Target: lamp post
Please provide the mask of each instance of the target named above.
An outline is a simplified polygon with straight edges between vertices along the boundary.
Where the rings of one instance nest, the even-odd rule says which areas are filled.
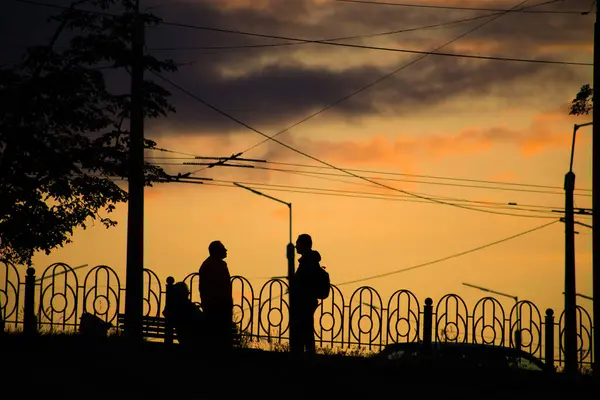
[[[462,285],[480,290],[486,292],[491,293],[510,298],[514,300],[516,305],[517,305],[519,301],[518,296],[507,294],[490,289],[475,285],[463,282]],[[521,348],[521,320],[519,314],[519,308],[517,307],[516,311],[517,325],[517,329],[514,335],[515,346],[519,349]]]
[[[594,124],[590,122],[583,124],[574,124],[573,130],[569,169],[564,178],[565,202],[565,215],[564,219],[565,227],[565,278],[564,301],[565,319],[564,340],[565,362],[565,372],[576,373],[578,369],[577,351],[576,292],[575,244],[574,198],[575,180],[575,175],[573,168],[576,134],[579,128]]]
[[[289,302],[290,306],[289,308],[290,330],[290,350],[294,351],[291,346],[296,342],[291,339],[292,336],[295,336],[295,332],[292,332],[292,328],[293,324],[291,322],[293,318],[291,295],[292,280],[295,272],[295,248],[293,243],[292,230],[292,203],[286,202],[282,200],[266,194],[254,189],[238,183],[234,181],[234,185],[249,191],[253,193],[270,199],[288,206],[289,212],[289,242],[286,248],[286,256],[288,264],[287,272],[288,288]]]

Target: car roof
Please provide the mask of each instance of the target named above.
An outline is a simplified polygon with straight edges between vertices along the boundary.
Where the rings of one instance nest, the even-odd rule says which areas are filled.
[[[475,351],[488,351],[500,353],[508,355],[517,355],[525,357],[535,362],[541,366],[543,363],[533,355],[521,349],[490,344],[467,343],[457,342],[432,342],[430,347],[441,349],[446,348],[467,349]],[[397,350],[420,348],[424,346],[424,342],[406,342],[402,343],[396,343],[390,344],[383,350],[392,351],[399,351]]]

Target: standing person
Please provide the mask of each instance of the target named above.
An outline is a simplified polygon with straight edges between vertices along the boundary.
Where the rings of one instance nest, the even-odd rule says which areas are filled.
[[[318,299],[314,289],[316,276],[321,268],[320,264],[321,256],[318,251],[312,250],[312,239],[310,235],[306,234],[302,234],[298,236],[296,243],[296,252],[301,255],[298,261],[298,267],[292,279],[291,286],[291,307],[293,307],[293,325],[292,329],[293,333],[291,347],[300,352],[305,352],[311,354],[315,353],[314,322],[314,313],[318,305]]]
[[[227,250],[223,244],[219,241],[212,241],[208,248],[209,252],[209,256],[202,264],[199,270],[199,288],[202,308],[204,312],[207,332],[209,340],[214,343],[215,349],[219,349],[226,350],[232,346],[232,319],[233,309],[232,288],[230,275],[227,264],[224,260],[227,256]]]

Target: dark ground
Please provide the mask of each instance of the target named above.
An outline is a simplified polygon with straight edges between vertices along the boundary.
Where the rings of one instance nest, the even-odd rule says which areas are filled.
[[[432,397],[492,399],[507,398],[562,399],[583,394],[597,398],[598,386],[590,377],[574,379],[559,374],[525,373],[521,372],[508,374],[490,370],[474,371],[451,369],[403,369],[377,364],[369,359],[344,356],[317,356],[312,359],[294,359],[289,354],[247,349],[236,349],[228,356],[211,360],[201,353],[183,348],[178,345],[168,346],[162,343],[145,343],[137,346],[127,346],[123,339],[89,343],[77,337],[43,336],[33,341],[11,335],[0,340],[0,380],[2,387],[0,398],[19,398],[80,399],[84,398],[129,399],[160,398],[164,399],[297,398],[315,399],[368,398],[387,397],[398,398],[407,397],[428,399]]]

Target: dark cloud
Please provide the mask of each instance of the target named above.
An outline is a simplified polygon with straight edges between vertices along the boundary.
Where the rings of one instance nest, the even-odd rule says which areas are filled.
[[[250,124],[271,133],[358,90],[418,56],[385,54],[375,51],[340,48],[314,44],[278,48],[189,51],[169,52],[182,61],[197,61],[194,65],[185,68],[172,79],[190,91]],[[326,112],[323,117],[348,118],[390,112],[396,115],[421,110],[461,95],[484,95],[492,92],[509,96],[517,92],[503,89],[512,83],[521,82],[523,86],[540,85],[547,81],[572,83],[588,72],[581,68],[510,63],[430,56]],[[370,33],[444,22],[486,13],[445,12],[398,8],[392,12],[393,7],[372,7],[339,3],[320,6],[306,2],[273,1],[270,11],[247,9],[224,11],[200,5],[190,6],[185,12],[180,8],[160,10],[159,14],[167,21],[182,21],[190,24],[313,39]],[[572,43],[585,41],[585,23],[577,16],[566,15],[511,14],[488,25],[471,36],[480,40],[503,42],[512,52],[506,56],[536,57],[536,46],[546,43]],[[162,27],[163,32],[156,35],[157,47],[229,46],[282,42],[267,39],[173,27]],[[178,116],[168,121],[171,128],[195,132],[236,129],[236,125],[190,99],[185,100],[177,95]],[[443,29],[429,30],[393,36],[385,40],[395,42],[400,47],[418,49],[432,48],[484,21],[480,20]],[[349,52],[354,52],[356,58],[363,57],[364,64],[340,69]],[[396,60],[385,67],[374,65],[371,61],[384,55]],[[585,2],[571,2],[568,9],[578,9]],[[237,75],[232,77],[225,74],[224,70],[235,70]],[[326,60],[316,65],[309,62],[315,59]],[[322,15],[315,19],[311,14]]]
[[[178,73],[166,76],[192,93],[264,132],[271,134],[371,83],[418,56],[359,49],[350,49],[314,44],[249,49],[207,50],[190,50],[191,47],[238,46],[282,42],[282,40],[261,38],[166,25],[147,30],[147,47],[155,56],[172,58],[185,64]],[[318,117],[351,119],[376,114],[398,116],[417,113],[460,97],[494,95],[521,102],[543,88],[571,85],[576,89],[591,72],[587,68],[511,63],[430,56],[342,103]],[[215,1],[200,1],[193,3],[153,3],[153,12],[169,22],[313,39],[365,34],[445,22],[487,13],[429,10],[326,2],[320,3],[306,0],[284,1],[277,0],[265,8],[232,8]],[[591,43],[592,18],[569,15],[515,14],[500,18],[463,39],[459,43],[500,43],[505,56],[537,58],[542,45]],[[154,136],[174,131],[198,134],[240,130],[238,125],[167,84],[161,83],[173,93],[173,102],[179,111],[168,119],[147,123]],[[432,49],[484,21],[480,20],[446,27],[365,40],[361,43],[423,50]],[[32,21],[31,16],[22,10],[36,10],[35,6],[20,5],[21,11],[13,16],[9,29],[24,42],[34,42],[50,36],[43,29],[27,30],[23,21]],[[574,0],[544,7],[548,8],[587,9],[589,1]],[[568,57],[557,53],[556,59]]]

